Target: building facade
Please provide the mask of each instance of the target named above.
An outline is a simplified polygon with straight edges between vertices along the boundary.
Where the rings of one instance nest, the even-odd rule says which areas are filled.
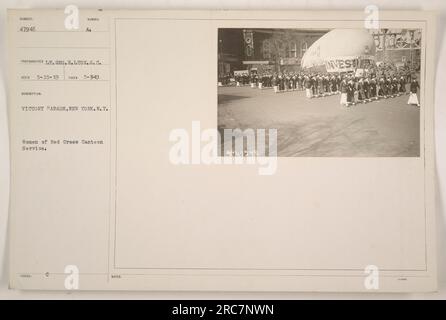
[[[372,32],[375,41],[376,49],[376,60],[378,61],[389,62],[398,66],[405,66],[415,71],[419,71],[421,59],[421,29],[380,29]]]
[[[218,72],[219,76],[239,70],[246,70],[259,73],[268,72],[272,73],[276,72],[293,71],[297,71],[301,69],[301,60],[303,55],[312,44],[329,30],[325,29],[266,29],[262,28],[254,29],[240,29],[226,28],[224,29],[219,29],[219,68]]]
[[[267,73],[291,72],[301,70],[301,61],[304,54],[311,45],[330,30],[326,29],[290,29],[254,28],[250,29],[230,28],[219,28],[218,33],[218,77],[233,75],[234,71],[247,70],[247,72]],[[380,29],[371,31],[376,45],[375,61],[389,63],[397,67],[403,67],[415,71],[419,71],[421,58],[421,29]]]

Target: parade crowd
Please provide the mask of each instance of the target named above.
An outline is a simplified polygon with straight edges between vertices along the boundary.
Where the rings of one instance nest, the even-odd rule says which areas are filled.
[[[400,74],[388,75],[372,73],[364,76],[357,76],[353,73],[338,74],[328,73],[285,73],[271,74],[266,73],[258,75],[254,73],[250,75],[245,74],[235,76],[236,86],[241,86],[248,85],[254,88],[264,89],[267,88],[273,88],[275,93],[291,91],[305,91],[307,98],[325,97],[336,94],[340,94],[340,104],[344,106],[351,106],[360,103],[365,103],[384,98],[391,98],[410,93],[408,104],[413,104],[419,106],[417,95],[419,87],[419,83],[413,75]],[[407,92],[407,84],[409,88]]]

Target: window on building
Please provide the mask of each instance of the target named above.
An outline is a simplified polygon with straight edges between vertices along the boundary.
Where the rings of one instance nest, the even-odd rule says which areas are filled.
[[[303,56],[306,51],[307,51],[308,47],[307,42],[305,41],[301,43],[301,55]]]
[[[284,44],[281,40],[276,40],[275,45],[275,54],[276,54],[281,58],[285,57],[286,51]]]
[[[297,46],[296,42],[292,41],[289,43],[288,50],[288,57],[292,58],[296,58],[297,56]]]
[[[270,59],[271,57],[271,45],[269,41],[268,40],[264,40],[263,43],[263,58],[266,59]]]

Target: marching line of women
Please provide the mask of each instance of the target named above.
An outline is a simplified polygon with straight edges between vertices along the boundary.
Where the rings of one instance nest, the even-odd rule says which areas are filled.
[[[356,76],[353,74],[338,75],[325,73],[293,73],[289,74],[267,74],[235,77],[236,86],[249,85],[253,88],[265,89],[272,87],[275,93],[294,91],[301,91],[305,90],[306,96],[309,99],[340,94],[340,104],[347,107],[361,103],[365,103],[399,96],[409,94],[408,104],[420,106],[417,95],[419,84],[415,77],[411,76],[409,83],[409,91],[407,91],[407,78],[404,76],[385,76],[377,77],[373,75],[365,76]]]

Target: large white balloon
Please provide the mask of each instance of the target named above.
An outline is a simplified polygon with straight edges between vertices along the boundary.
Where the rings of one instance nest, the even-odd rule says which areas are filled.
[[[363,58],[368,59],[373,59],[375,54],[375,43],[372,35],[367,29],[335,29],[330,31],[316,41],[312,45],[305,53],[302,59],[301,64],[303,68],[307,68],[316,67],[324,65],[329,69],[330,67],[334,71],[340,67],[348,71],[356,67],[355,60]]]

